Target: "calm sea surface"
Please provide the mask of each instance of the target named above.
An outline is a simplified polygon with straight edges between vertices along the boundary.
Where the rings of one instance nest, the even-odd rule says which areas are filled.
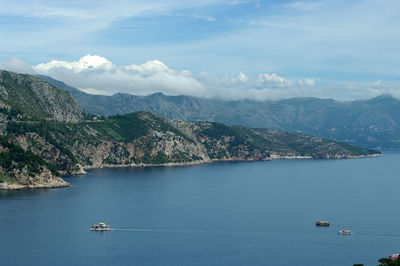
[[[219,163],[188,167],[167,167],[108,169],[91,170],[87,176],[65,178],[72,184],[71,188],[16,191],[10,192],[0,191],[0,265],[238,265],[351,265],[358,263],[377,265],[377,258],[400,252],[400,152],[387,152],[385,156],[377,158],[349,160],[286,160],[267,162]],[[118,230],[106,232],[89,232],[89,226],[102,220]],[[319,219],[331,221],[329,228],[316,228],[315,221]],[[341,229],[348,229],[354,232],[350,237],[336,234]]]

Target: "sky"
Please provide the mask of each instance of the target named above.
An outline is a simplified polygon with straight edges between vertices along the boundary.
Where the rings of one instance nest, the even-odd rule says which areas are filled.
[[[120,92],[142,95],[159,92],[171,95],[182,94],[209,98],[271,100],[293,97],[314,97],[350,100],[371,98],[383,94],[390,94],[400,98],[400,0],[358,0],[312,1],[212,0],[194,1],[169,0],[157,1],[125,0],[103,1],[70,1],[30,0],[8,1],[0,0],[0,68],[21,73],[42,74],[51,76],[89,93],[110,95]]]

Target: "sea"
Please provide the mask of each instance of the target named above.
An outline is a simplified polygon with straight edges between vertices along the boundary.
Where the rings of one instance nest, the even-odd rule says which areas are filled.
[[[211,265],[352,265],[358,263],[366,265],[378,265],[378,259],[400,251],[400,151],[384,151],[384,156],[375,158],[324,160],[278,160],[263,162],[225,162],[183,167],[149,167],[96,169],[88,171],[88,175],[64,178],[72,185],[67,188],[9,191],[0,191],[0,265]],[[108,223],[113,230],[105,232],[90,231],[89,226],[100,222]],[[327,220],[332,224],[328,227],[315,227],[316,220]],[[351,230],[353,235],[339,235],[338,230]]]

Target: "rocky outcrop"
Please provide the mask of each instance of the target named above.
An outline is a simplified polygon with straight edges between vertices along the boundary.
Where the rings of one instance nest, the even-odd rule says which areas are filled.
[[[214,99],[207,99],[188,96],[168,96],[158,93],[146,96],[139,96],[119,93],[112,96],[96,95],[87,94],[66,84],[47,77],[41,77],[45,80],[71,92],[82,108],[90,114],[105,115],[123,114],[145,110],[152,111],[167,118],[191,121],[213,121],[230,125],[241,125],[249,127],[266,128],[296,132],[342,141],[355,145],[367,147],[400,148],[400,99],[386,95],[367,100],[359,100],[351,102],[341,102],[330,99],[306,98],[294,98],[275,101],[265,101],[249,100],[229,101]]]
[[[84,174],[84,169],[108,166],[126,166],[171,164],[207,162],[219,160],[268,160],[282,158],[345,158],[361,156],[367,156],[376,152],[361,149],[345,144],[304,135],[272,130],[250,129],[242,127],[228,127],[222,124],[207,122],[192,122],[173,121],[161,118],[149,112],[141,112],[124,116],[113,117],[105,121],[89,122],[68,125],[61,123],[49,122],[45,125],[47,130],[44,134],[32,121],[25,126],[19,123],[12,129],[16,141],[24,150],[28,150],[45,159],[48,163],[62,165],[61,174]]]
[[[56,121],[75,122],[82,120],[84,116],[84,114],[72,96],[67,92],[50,84],[35,76],[29,75],[24,75],[0,70],[0,107],[8,111],[9,115],[16,116],[19,118],[30,119],[48,119]]]
[[[27,167],[21,170],[23,171],[16,171],[13,173],[14,180],[11,182],[4,182],[0,183],[0,189],[21,189],[44,188],[48,188],[67,187],[71,185],[58,176],[54,176],[48,169],[43,169],[42,173],[32,176],[28,173]]]
[[[215,161],[246,161],[300,158],[352,158],[375,155],[375,151],[363,149],[337,142],[304,135],[273,130],[259,129],[252,129],[244,127],[230,127],[222,124],[209,122],[188,122],[169,120],[158,116],[150,112],[141,112],[104,118],[85,115],[67,92],[52,86],[33,76],[0,71],[0,188],[6,189],[19,188],[61,187],[69,185],[58,175],[77,175],[86,174],[85,169],[105,167],[110,167],[199,164]]]
[[[29,173],[29,167],[11,173],[14,183],[5,180],[0,187],[21,187],[26,188],[67,186],[60,178],[53,175],[46,167],[53,167],[60,175],[77,175],[86,174],[85,169],[108,167],[143,166],[166,165],[185,165],[205,163],[215,161],[265,161],[275,159],[311,159],[356,158],[377,155],[374,151],[361,149],[345,144],[304,135],[265,129],[250,129],[243,127],[229,127],[221,124],[208,122],[198,122],[194,123],[168,120],[147,112],[140,112],[128,115],[112,117],[104,121],[92,121],[76,123],[21,121],[8,123],[7,130],[9,145],[16,145],[28,153],[32,153],[45,161],[40,163],[42,171],[38,174]]]

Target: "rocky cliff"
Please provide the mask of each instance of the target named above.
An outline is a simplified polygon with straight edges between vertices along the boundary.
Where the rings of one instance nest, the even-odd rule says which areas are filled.
[[[364,147],[371,147],[400,148],[400,100],[390,96],[381,96],[368,100],[348,102],[341,102],[330,99],[306,98],[295,98],[276,101],[255,101],[251,100],[233,101],[226,101],[214,99],[205,99],[187,96],[168,96],[158,93],[146,96],[138,96],[120,93],[112,96],[96,95],[87,94],[66,84],[48,77],[42,76],[40,77],[55,85],[70,91],[81,107],[90,114],[107,115],[122,114],[147,110],[168,118],[189,121],[195,121],[200,120],[213,121],[229,125],[239,125],[297,132],[345,142]]]
[[[84,114],[72,96],[67,92],[50,84],[35,76],[18,74],[11,72],[0,70],[0,107],[4,115],[16,116],[20,120],[32,120],[43,119],[70,122],[76,122],[84,118]]]
[[[106,167],[154,165],[175,165],[204,163],[221,160],[241,161],[268,160],[282,158],[351,158],[371,156],[377,153],[370,150],[360,149],[350,145],[299,134],[263,129],[251,129],[243,127],[229,127],[222,124],[207,122],[188,122],[168,120],[157,116],[150,112],[139,112],[126,115],[111,117],[107,120],[70,123],[51,121],[14,121],[7,124],[6,134],[8,141],[43,160],[42,165],[56,173],[63,174],[84,174],[84,169]],[[14,177],[17,183],[27,184],[33,180],[21,182],[22,178]]]
[[[65,186],[69,185],[59,177],[64,174],[82,174],[90,168],[151,165],[171,165],[194,164],[223,160],[269,160],[279,158],[348,158],[374,156],[376,152],[336,142],[299,134],[263,129],[252,129],[244,127],[230,127],[222,124],[210,122],[186,122],[162,118],[151,112],[141,112],[114,116],[104,119],[98,117],[86,115],[79,109],[68,93],[47,84],[37,83],[36,78],[28,75],[20,75],[2,71],[3,94],[0,99],[4,106],[0,111],[3,123],[3,130],[0,136],[0,188],[24,188]],[[24,101],[33,101],[28,106],[20,103]],[[15,86],[18,94],[12,92]]]

